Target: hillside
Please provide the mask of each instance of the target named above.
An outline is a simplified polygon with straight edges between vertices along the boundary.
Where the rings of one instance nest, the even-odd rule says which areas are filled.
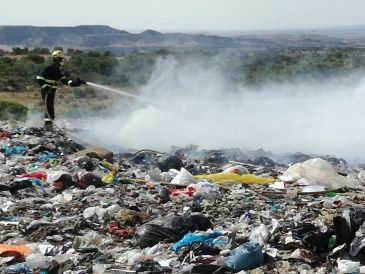
[[[9,46],[38,47],[52,47],[56,46],[89,49],[120,51],[134,51],[136,48],[148,50],[153,50],[163,48],[209,47],[231,47],[235,44],[232,38],[228,38],[215,36],[183,34],[177,33],[165,34],[152,30],[147,30],[139,34],[135,34],[105,26],[97,25],[93,26],[62,27],[46,27],[24,26],[0,26],[0,45]]]
[[[152,30],[147,30],[136,34],[106,26],[100,25],[84,25],[86,26],[64,27],[9,26],[0,26],[0,44],[2,48],[16,46],[33,48],[36,47],[50,47],[60,46],[66,48],[74,48],[117,52],[152,51],[160,49],[175,50],[200,49],[215,50],[228,49],[242,49],[254,51],[291,49],[332,48],[344,48],[350,45],[353,47],[365,47],[365,28],[360,26],[354,27],[319,30],[281,31],[277,31],[249,33],[241,33],[234,35],[226,35],[223,33],[218,35],[208,34],[170,33],[163,33]]]

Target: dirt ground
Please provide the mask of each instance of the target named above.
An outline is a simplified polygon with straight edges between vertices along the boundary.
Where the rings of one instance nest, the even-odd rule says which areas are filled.
[[[61,115],[66,115],[66,116],[84,113],[85,114],[91,112],[99,112],[121,101],[123,98],[104,93],[95,97],[79,98],[74,94],[70,88],[61,88],[57,90],[55,100],[55,108],[57,113]],[[33,112],[43,112],[44,105],[41,99],[41,95],[39,90],[35,90],[33,91],[18,91],[14,92],[4,91],[0,91],[0,101],[9,101],[18,103],[23,105]]]
[[[0,100],[3,101],[10,101],[18,103],[31,108],[37,105],[41,102],[40,97],[40,92],[38,91],[18,91],[14,92],[10,91],[0,91]]]

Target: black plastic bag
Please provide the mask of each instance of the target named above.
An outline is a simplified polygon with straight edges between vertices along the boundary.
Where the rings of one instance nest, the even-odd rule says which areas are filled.
[[[208,218],[201,214],[193,214],[188,216],[169,216],[154,220],[147,223],[138,228],[136,232],[137,244],[141,247],[145,247],[152,246],[160,242],[175,242],[179,240],[188,232],[193,232],[197,230],[201,231],[205,231],[210,228],[214,228],[212,224]]]

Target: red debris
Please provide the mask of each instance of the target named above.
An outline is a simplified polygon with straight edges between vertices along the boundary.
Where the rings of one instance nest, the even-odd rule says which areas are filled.
[[[2,131],[4,132],[0,132],[0,139],[7,138],[11,137],[11,132],[7,131]]]
[[[122,227],[116,224],[108,224],[107,229],[108,233],[122,237],[128,237],[132,235],[133,233],[133,229],[131,228]]]

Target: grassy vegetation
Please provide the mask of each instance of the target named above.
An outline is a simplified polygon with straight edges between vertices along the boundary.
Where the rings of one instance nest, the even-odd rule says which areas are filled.
[[[18,103],[9,101],[0,101],[0,120],[18,120],[25,121],[28,109],[28,108]]]
[[[111,53],[88,52],[70,50],[63,69],[66,75],[72,78],[77,76],[100,83],[124,87],[136,87],[146,83],[150,77],[157,59],[171,55],[181,60],[193,57],[204,62],[217,58],[217,54],[221,56],[215,64],[225,75],[235,82],[244,85],[255,85],[267,80],[278,81],[285,81],[304,76],[314,78],[336,76],[336,74],[351,73],[353,70],[365,69],[365,51],[361,49],[332,49],[328,50],[288,51],[277,52],[249,53],[244,51],[227,53],[207,52],[172,53],[163,50],[152,53],[137,52],[122,56],[115,56]],[[10,86],[17,90],[30,86],[36,87],[35,77],[44,66],[50,62],[49,54],[37,54],[37,52],[45,53],[45,49],[25,52],[17,49],[18,55],[14,53],[4,54],[0,59],[0,90]]]
[[[124,55],[116,56],[109,52],[85,52],[78,50],[67,49],[67,60],[63,68],[64,74],[72,79],[78,76],[83,79],[101,84],[117,86],[126,89],[133,89],[147,83],[150,78],[157,60],[168,56],[172,56],[182,63],[192,59],[199,62],[206,63],[209,67],[213,66],[234,83],[238,85],[257,86],[269,81],[284,82],[295,80],[298,78],[319,79],[349,74],[356,71],[363,71],[365,67],[365,49],[350,49],[308,50],[304,51],[296,50],[289,50],[274,52],[249,53],[243,50],[234,52],[218,52],[202,51],[173,53],[165,50],[161,50],[150,53],[136,52]],[[5,92],[0,92],[0,99],[5,100],[12,99],[31,108],[42,108],[39,93],[29,92],[39,89],[35,76],[40,72],[43,67],[50,63],[50,49],[35,49],[31,50],[18,48],[14,48],[12,52],[4,52],[0,58],[0,91],[14,91],[7,97]],[[59,90],[56,98],[57,104],[62,103],[69,106],[76,100],[86,99],[90,103],[94,97],[96,104],[86,108],[93,110],[103,109],[104,103],[109,104],[110,98],[104,94],[98,94],[94,91],[84,87],[63,92],[64,88]],[[29,97],[23,98],[17,97],[20,91],[28,90]],[[11,111],[16,107],[12,106],[5,108]]]

